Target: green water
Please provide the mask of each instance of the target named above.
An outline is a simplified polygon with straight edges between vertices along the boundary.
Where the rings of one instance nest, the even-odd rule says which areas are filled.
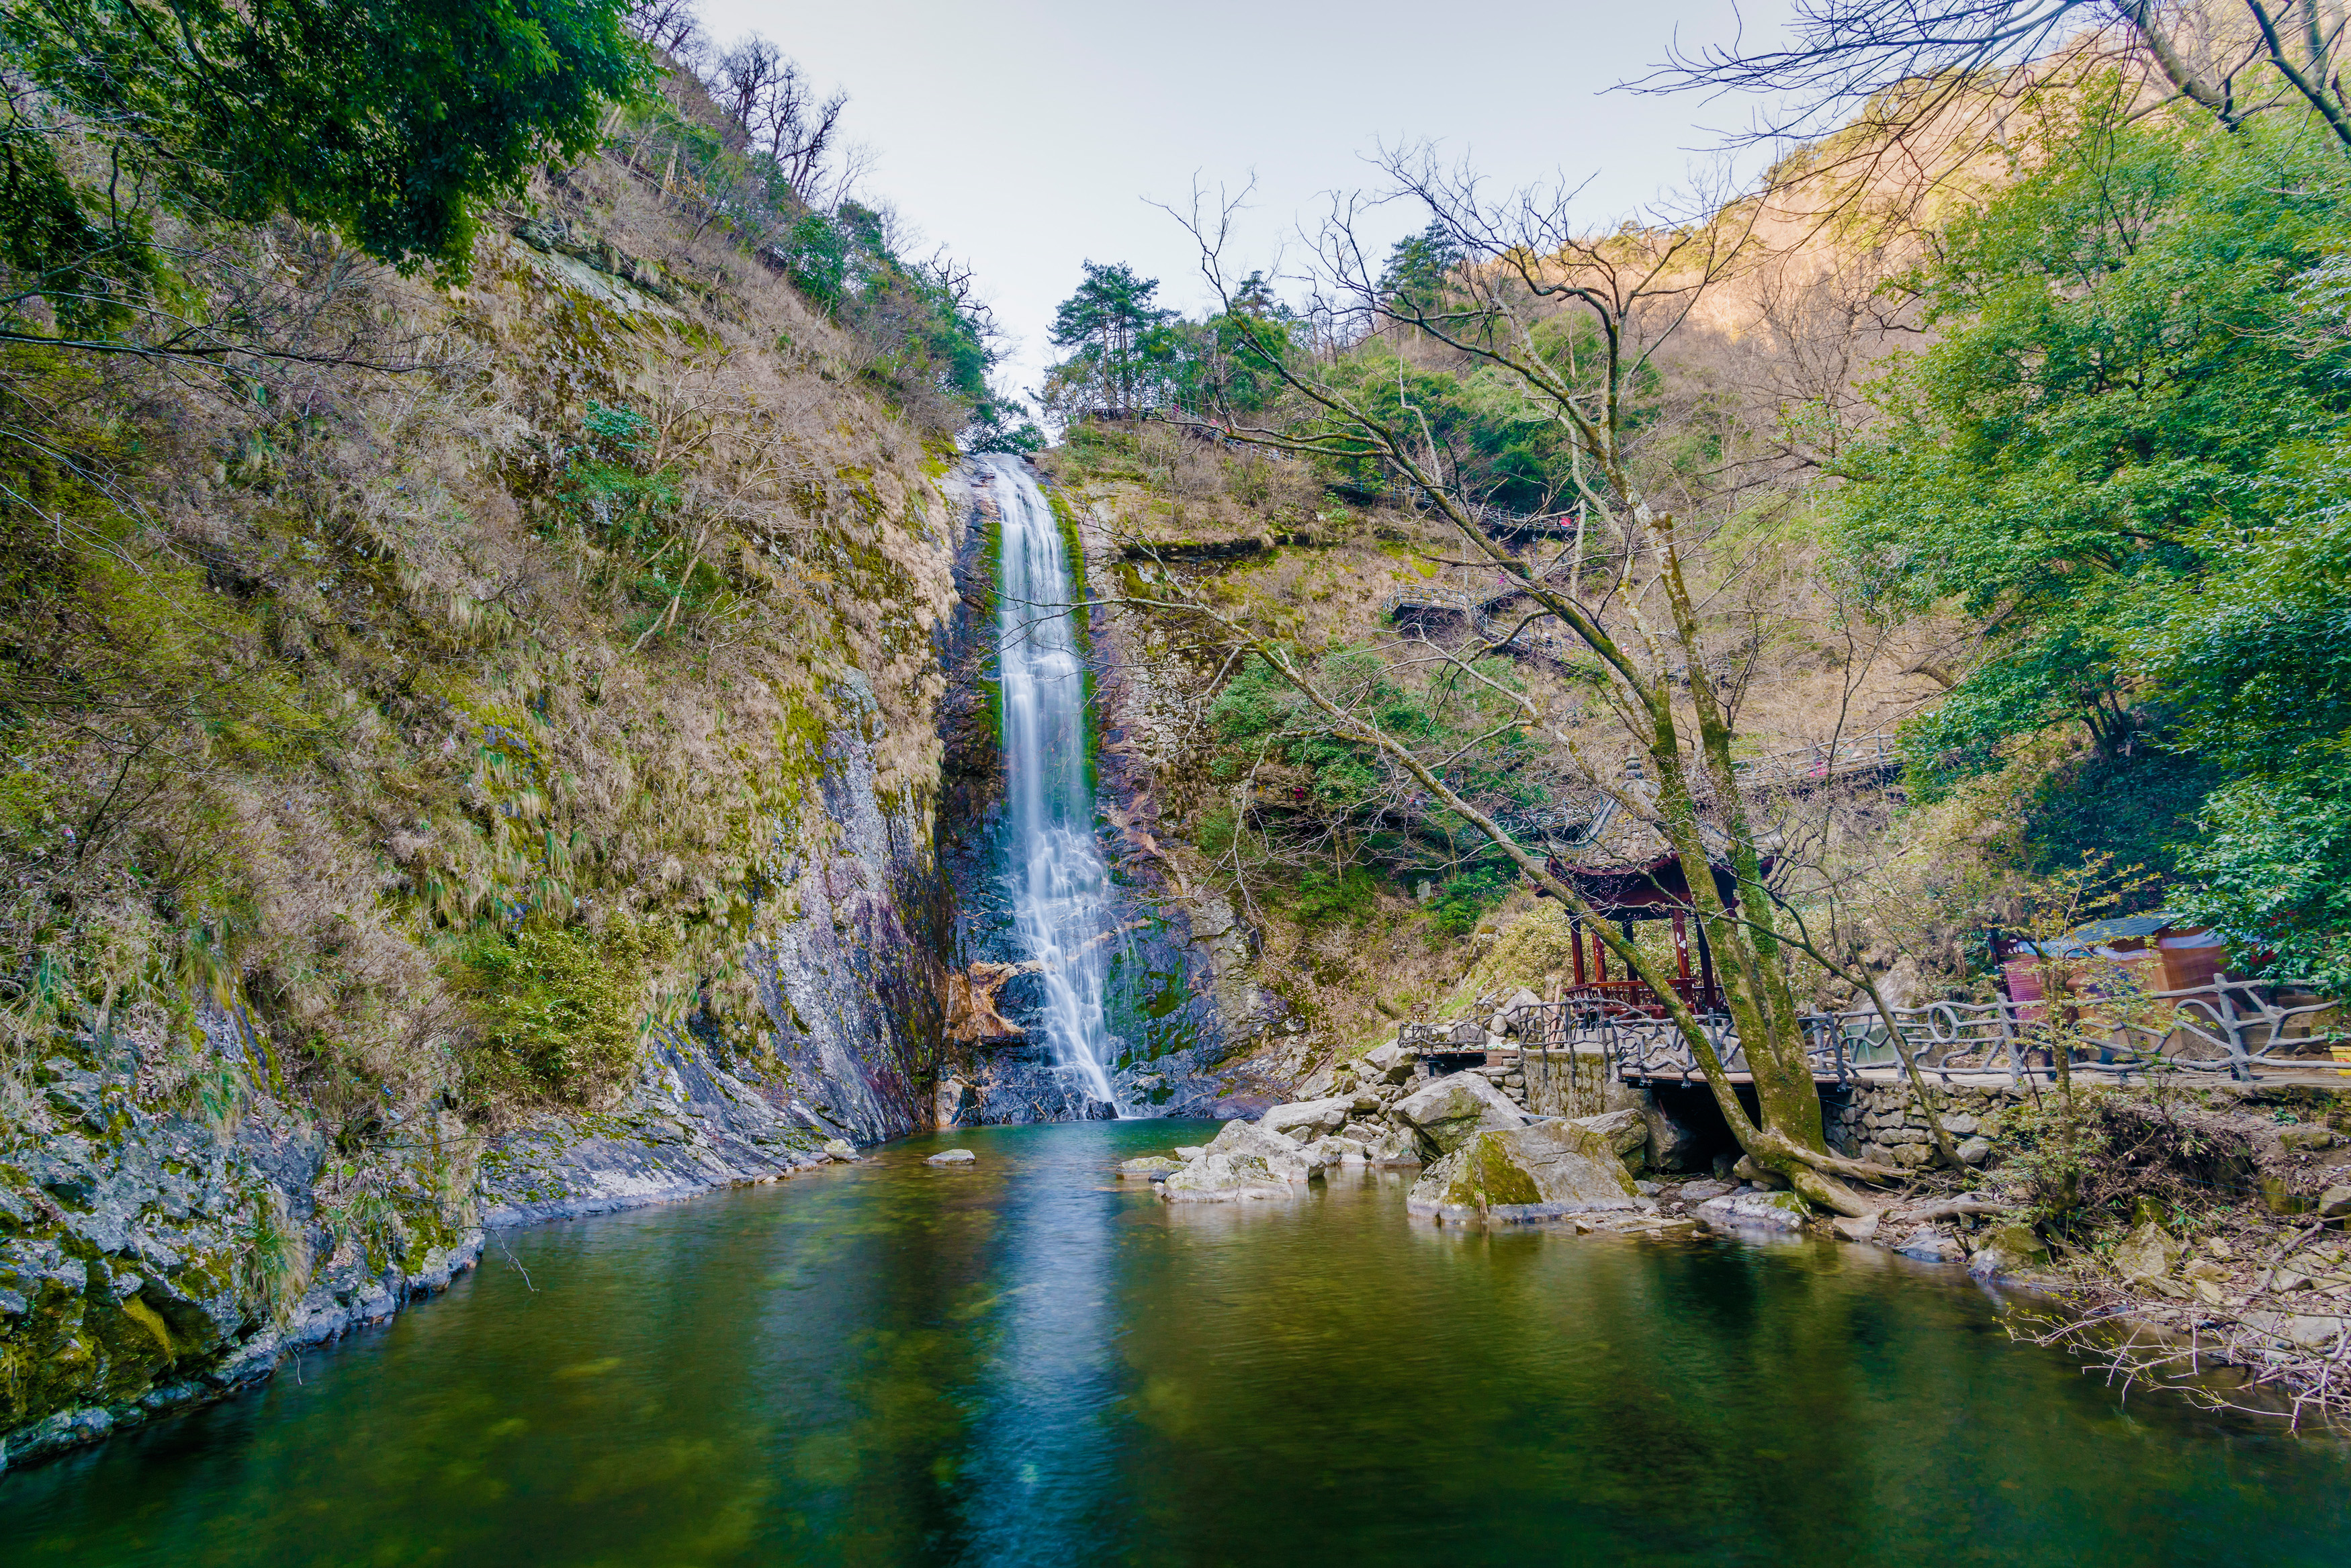
[[[960,1133],[977,1167],[932,1170],[918,1162],[945,1140],[910,1139],[856,1167],[659,1209],[514,1233],[446,1297],[287,1368],[262,1391],[76,1458],[0,1479],[0,1564],[349,1564],[1122,1563],[2342,1563],[2351,1561],[2351,1467],[2341,1446],[2202,1417],[2160,1396],[2122,1400],[2062,1358],[2011,1344],[1986,1293],[1954,1272],[1860,1248],[1439,1232],[1406,1220],[1395,1177],[1315,1190],[1292,1204],[1172,1210],[1110,1178],[1115,1159],[1203,1136],[1198,1124],[1094,1123]]]

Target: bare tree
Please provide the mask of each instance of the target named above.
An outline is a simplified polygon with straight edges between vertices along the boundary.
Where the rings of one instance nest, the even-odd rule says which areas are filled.
[[[848,97],[841,89],[821,97],[799,65],[767,38],[754,33],[741,39],[720,57],[711,75],[712,95],[744,135],[748,151],[769,160],[796,193],[813,205],[824,184],[827,161],[833,152]]]
[[[1800,0],[1785,47],[1748,50],[1743,42],[1675,51],[1654,74],[1625,86],[1635,91],[1700,90],[1771,95],[1782,103],[1741,139],[1806,138],[1828,130],[1876,94],[1907,86],[1910,97],[1945,106],[2002,78],[2031,78],[2032,63],[2134,55],[2168,85],[2172,100],[2187,100],[2231,128],[2282,102],[2301,102],[2323,119],[2347,151],[2351,151],[2351,102],[2340,79],[2338,56],[2349,12],[2336,0],[2241,0],[2207,5],[2187,0]]]
[[[1749,1064],[1761,1116],[1750,1116],[1704,1023],[1652,957],[1617,932],[1576,886],[1451,783],[1446,763],[1384,724],[1375,708],[1320,678],[1287,647],[1195,600],[1169,605],[1220,618],[1241,653],[1260,659],[1304,699],[1333,735],[1370,748],[1413,779],[1426,796],[1474,826],[1543,889],[1576,913],[1653,992],[1700,1067],[1741,1147],[1817,1203],[1855,1214],[1873,1207],[1836,1179],[1897,1174],[1829,1152],[1790,971],[1791,953],[1805,952],[1883,1003],[1870,975],[1789,920],[1765,872],[1780,837],[1733,760],[1746,660],[1736,612],[1737,551],[1708,553],[1718,525],[1753,496],[1760,472],[1749,462],[1691,463],[1683,438],[1703,410],[1659,417],[1660,356],[1706,297],[1752,263],[1758,203],[1711,192],[1694,213],[1593,229],[1575,219],[1563,187],[1488,195],[1476,176],[1409,148],[1382,155],[1391,187],[1377,199],[1341,199],[1309,244],[1318,310],[1353,323],[1358,340],[1384,336],[1448,355],[1462,368],[1498,373],[1566,438],[1567,483],[1598,535],[1604,569],[1586,570],[1581,536],[1569,569],[1527,557],[1489,535],[1475,500],[1401,378],[1376,400],[1330,361],[1264,358],[1293,397],[1286,418],[1230,431],[1232,438],[1303,455],[1374,455],[1398,486],[1468,545],[1468,565],[1493,573],[1530,606],[1520,625],[1557,624],[1599,665],[1611,730],[1597,737],[1478,670],[1473,656],[1448,655],[1456,678],[1485,681],[1520,709],[1511,718],[1545,734],[1585,787],[1659,836],[1684,869],[1690,911],[1720,965],[1727,1007]],[[1359,217],[1377,202],[1403,198],[1425,207],[1466,261],[1436,290],[1392,290],[1364,248]],[[1212,210],[1197,200],[1186,221],[1200,245],[1204,275],[1231,307],[1224,250],[1236,202]],[[1635,784],[1603,753],[1629,743],[1645,765]]]

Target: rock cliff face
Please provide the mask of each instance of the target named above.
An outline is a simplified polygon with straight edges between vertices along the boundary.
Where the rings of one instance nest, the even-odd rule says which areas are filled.
[[[801,869],[797,916],[747,950],[776,1039],[773,1056],[748,1062],[689,1029],[661,1033],[621,1102],[595,1114],[549,1112],[488,1136],[444,1107],[413,1117],[387,1110],[364,1177],[317,1106],[288,1091],[266,1039],[219,1009],[204,1010],[194,1093],[159,1093],[156,1064],[185,1055],[163,1040],[130,1033],[66,1040],[33,1076],[40,1104],[0,1147],[0,1466],[26,1462],[197,1405],[269,1376],[284,1355],[387,1317],[479,1260],[487,1227],[607,1211],[788,1175],[845,1155],[840,1140],[872,1142],[925,1126],[938,1031],[938,936],[945,899],[926,820],[879,800],[863,740],[841,735],[822,788],[837,834]]]
[[[127,480],[189,535],[156,579],[198,606],[235,606],[218,669],[268,694],[270,749],[217,725],[204,765],[121,794],[148,803],[110,841],[212,855],[191,887],[228,907],[245,944],[147,965],[137,990],[69,976],[55,1025],[19,1033],[0,1081],[0,1465],[34,1459],[266,1377],[285,1353],[383,1318],[478,1259],[486,1227],[599,1211],[778,1177],[931,1123],[951,895],[937,846],[956,552],[977,547],[951,450],[852,361],[859,347],[737,250],[678,221],[641,182],[594,165],[538,193],[600,246],[549,249],[545,232],[485,234],[470,283],[443,290],[351,268],[348,307],[454,349],[449,372],[393,382],[356,368],[319,370],[288,429],[242,431],[258,399],[224,410],[149,399],[157,452],[193,431],[223,445]],[[125,851],[115,883],[74,896],[111,954],[158,951],[185,919]],[[601,1005],[613,1018],[611,1075],[573,1071]],[[642,281],[693,278],[654,298]]]

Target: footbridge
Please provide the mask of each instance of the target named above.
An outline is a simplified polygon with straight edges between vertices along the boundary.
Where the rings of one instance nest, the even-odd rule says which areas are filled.
[[[1895,1029],[1874,1009],[1808,1014],[1802,1021],[1813,1077],[1823,1086],[1893,1079],[1905,1074],[1896,1034],[1924,1075],[1948,1085],[2054,1082],[2062,1049],[2071,1074],[2125,1085],[2170,1074],[2177,1081],[2280,1079],[2337,1084],[2351,1078],[2351,1034],[2340,1005],[2299,981],[2231,980],[2223,974],[2204,986],[2077,1000],[2053,1030],[2042,1002],[1949,1001],[1891,1010]],[[1587,986],[1552,1002],[1510,1007],[1482,997],[1473,1017],[1450,1025],[1406,1023],[1399,1030],[1398,1045],[1436,1065],[1553,1056],[1595,1060],[1627,1085],[1650,1086],[1702,1083],[1706,1077],[1687,1040],[1651,995],[1645,1006],[1633,994],[1639,982],[1621,982],[1623,996]],[[1746,1053],[1728,1015],[1709,1012],[1699,1019],[1707,1039],[1734,1085],[1753,1081]],[[1490,1033],[1488,1024],[1499,1018],[1508,1033]]]

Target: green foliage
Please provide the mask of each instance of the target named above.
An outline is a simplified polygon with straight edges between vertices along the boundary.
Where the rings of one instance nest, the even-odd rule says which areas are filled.
[[[2023,830],[2033,858],[2027,869],[2044,876],[2103,852],[2119,865],[2143,869],[2147,879],[2119,912],[2128,913],[2158,906],[2178,877],[2180,846],[2194,837],[2206,796],[2227,777],[2223,771],[2207,760],[2158,744],[2142,744],[2127,754],[2108,757],[2094,753],[2045,776],[2027,804]]]
[[[1048,337],[1054,347],[1072,351],[1070,358],[1050,369],[1047,401],[1071,418],[1087,415],[1134,417],[1156,408],[1164,399],[1165,370],[1173,356],[1174,340],[1166,327],[1176,314],[1155,304],[1158,280],[1141,277],[1127,265],[1086,262],[1080,287],[1059,306]]]
[[[664,954],[652,929],[616,922],[600,935],[580,928],[524,929],[510,935],[478,938],[461,951],[457,990],[472,1005],[480,1035],[471,1075],[481,1089],[541,1095],[575,1104],[590,1103],[629,1080],[636,1069],[648,1023],[645,981],[649,964]]]
[[[1945,597],[1992,623],[1995,652],[1908,740],[1922,761],[1978,752],[2064,718],[2082,722],[2103,750],[2117,752],[2140,726],[2130,707],[2143,671],[2137,647],[2214,565],[2213,530],[2276,527],[2288,495],[2273,480],[2296,444],[2331,436],[2348,411],[2340,347],[2301,333],[2303,283],[2343,236],[2341,160],[2296,128],[2279,125],[2234,136],[2160,120],[2132,123],[2113,105],[2095,104],[2061,134],[2047,161],[1950,230],[1937,264],[1913,281],[1940,337],[1933,348],[1901,360],[1874,391],[1886,419],[1848,451],[1838,507],[1847,558],[1867,593],[1912,607]]]
[[[1905,728],[1912,784],[1925,792],[1998,763],[2011,742],[2059,723],[2084,725],[2098,758],[2043,789],[2029,830],[2056,859],[2095,846],[2180,878],[2164,901],[2213,925],[2243,958],[2341,989],[2351,978],[2351,798],[2342,784],[2351,751],[2351,332],[2345,327],[2351,172],[2311,125],[2283,117],[2228,133],[2194,122],[2131,118],[2111,99],[2050,119],[2047,158],[1950,232],[1935,265],[1916,279],[1938,341],[1898,364],[1876,390],[1886,419],[1850,451],[1837,509],[1847,567],[1863,591],[1891,609],[1951,599],[1987,626],[1991,653],[1938,707]]]
[[[1335,925],[1351,926],[1361,924],[1375,912],[1378,885],[1369,869],[1353,866],[1337,873],[1320,867],[1309,867],[1301,874],[1291,892],[1290,910],[1301,925],[1311,929]]]
[[[12,199],[8,261],[57,306],[67,332],[121,325],[113,299],[153,269],[138,203],[153,193],[182,210],[246,223],[281,213],[338,230],[370,254],[409,269],[430,262],[463,272],[481,206],[516,194],[531,170],[551,154],[578,156],[594,146],[600,106],[641,93],[649,77],[646,53],[626,35],[622,0],[16,0],[0,32],[9,67],[50,95],[47,105],[12,92],[0,135],[0,185]],[[77,175],[68,161],[77,131],[96,137],[106,179]],[[101,286],[94,302],[79,296],[93,279]]]
[[[1506,897],[1520,877],[1515,865],[1475,867],[1447,878],[1439,887],[1430,910],[1434,926],[1446,935],[1457,938],[1469,935],[1488,909]]]
[[[1349,858],[1402,870],[1453,866],[1485,850],[1485,841],[1467,822],[1432,805],[1416,782],[1367,744],[1337,737],[1292,686],[1253,660],[1236,671],[1209,706],[1210,777],[1224,783],[1278,770],[1257,793],[1256,822],[1272,849],[1312,861],[1303,846],[1334,837]],[[1366,710],[1385,732],[1423,752],[1452,756],[1445,770],[1448,784],[1482,807],[1504,811],[1527,804],[1536,787],[1519,774],[1531,742],[1513,725],[1499,694],[1478,683],[1409,682],[1369,651],[1342,649],[1327,652],[1308,666],[1315,680],[1366,700]],[[1201,824],[1203,847],[1218,854],[1230,846],[1240,826],[1227,815]],[[1499,659],[1479,667],[1487,676],[1508,686],[1517,674]]]

